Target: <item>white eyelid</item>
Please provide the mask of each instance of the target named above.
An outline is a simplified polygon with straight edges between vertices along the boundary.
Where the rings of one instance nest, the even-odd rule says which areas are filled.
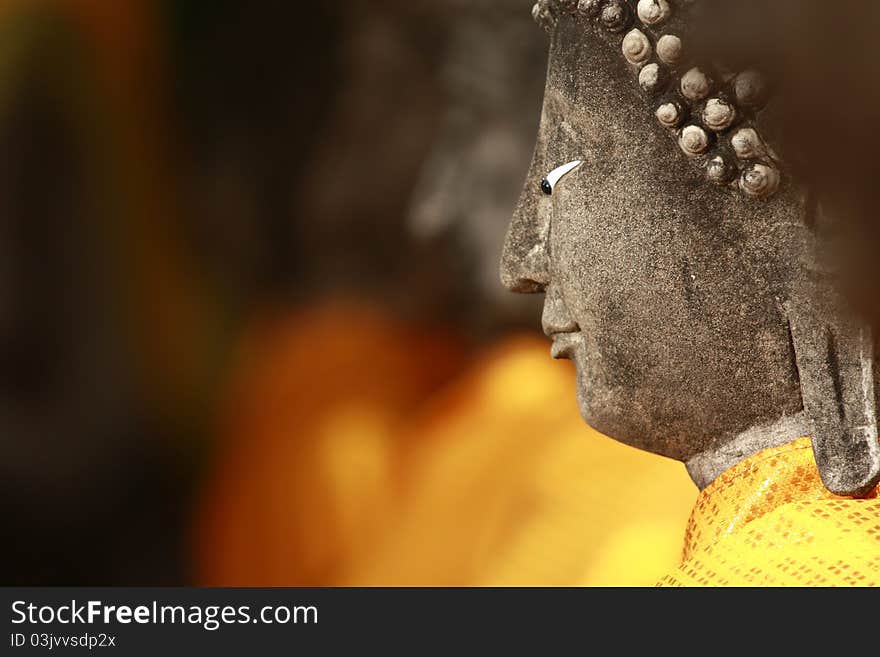
[[[582,164],[582,160],[576,160],[556,168],[547,175],[546,179],[552,189],[555,188],[556,184],[566,175]]]

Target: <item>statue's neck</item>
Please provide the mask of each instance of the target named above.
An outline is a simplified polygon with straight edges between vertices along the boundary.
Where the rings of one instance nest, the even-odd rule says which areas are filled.
[[[780,446],[811,434],[811,423],[803,412],[793,416],[788,416],[768,425],[755,426],[748,429],[721,445],[705,451],[693,457],[686,462],[686,468],[692,479],[701,490],[710,484],[722,473],[742,461],[766,449]]]

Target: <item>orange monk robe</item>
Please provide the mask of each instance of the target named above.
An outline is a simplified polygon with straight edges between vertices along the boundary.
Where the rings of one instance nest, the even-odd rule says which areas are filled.
[[[337,581],[340,566],[358,558],[363,546],[376,538],[395,515],[400,495],[399,452],[407,447],[399,441],[401,426],[420,403],[461,369],[466,350],[455,337],[439,331],[429,335],[391,320],[388,316],[364,304],[339,301],[255,322],[241,344],[218,423],[218,444],[194,511],[193,570],[196,584],[244,586],[327,585]]]
[[[198,513],[195,556],[198,583],[222,585],[308,585],[651,584],[680,560],[684,525],[697,491],[679,464],[614,443],[585,427],[576,410],[571,367],[550,360],[547,341],[535,338],[512,339],[473,360],[452,385],[441,386],[462,354],[443,339],[414,334],[362,306],[339,305],[295,315],[253,335],[234,385],[226,446],[209,478]]]
[[[548,342],[535,338],[510,339],[492,350],[455,384],[435,398],[409,429],[407,440],[419,445],[406,467],[409,480],[401,515],[377,550],[350,564],[340,581],[357,585],[647,585],[680,561],[684,524],[698,492],[681,464],[622,445],[586,427],[576,408],[571,364],[550,360]]]
[[[660,581],[662,585],[695,586],[880,586],[880,502],[877,488],[864,499],[843,498],[832,494],[822,485],[809,439],[803,438],[787,445],[763,451],[728,470],[700,494],[689,523],[683,565]]]

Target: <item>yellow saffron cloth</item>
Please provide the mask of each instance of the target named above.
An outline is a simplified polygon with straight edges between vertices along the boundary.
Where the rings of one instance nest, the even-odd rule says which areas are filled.
[[[659,586],[874,586],[880,584],[880,502],[877,488],[863,500],[834,496],[822,484],[814,458],[810,440],[803,438],[783,446],[763,451],[728,470],[701,492],[687,528],[683,565],[660,581]]]
[[[650,586],[679,562],[686,520],[698,493],[682,464],[618,443],[588,427],[579,414],[573,392],[574,373],[571,363],[552,361],[544,339],[512,338],[490,349],[456,383],[437,395],[408,427],[410,443],[419,445],[405,465],[411,483],[396,514],[396,521],[376,548],[352,563],[339,581],[352,585],[526,586]]]

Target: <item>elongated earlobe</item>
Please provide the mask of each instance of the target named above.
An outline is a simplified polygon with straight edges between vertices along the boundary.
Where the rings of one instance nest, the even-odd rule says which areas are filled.
[[[875,395],[874,344],[868,328],[853,320],[842,320],[836,310],[821,307],[814,296],[810,303],[791,305],[788,309],[792,340],[800,382],[805,412],[813,424],[812,444],[819,471],[826,488],[835,494],[856,497],[864,495],[873,489],[880,480],[880,446],[878,438]]]

